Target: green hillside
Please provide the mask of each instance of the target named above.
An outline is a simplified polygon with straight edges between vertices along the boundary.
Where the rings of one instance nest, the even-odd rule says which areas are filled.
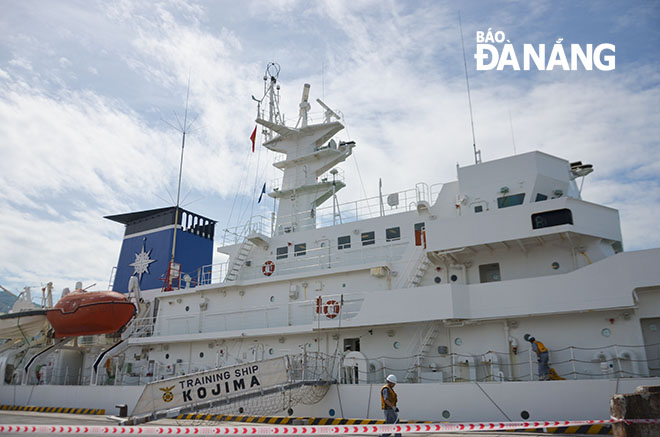
[[[16,297],[8,293],[1,290],[0,291],[0,313],[7,313],[12,307],[14,303],[17,299]]]

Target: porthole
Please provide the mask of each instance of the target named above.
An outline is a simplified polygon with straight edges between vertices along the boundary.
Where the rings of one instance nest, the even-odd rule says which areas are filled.
[[[200,358],[203,358],[204,356],[204,352],[200,352],[199,354]]]
[[[601,331],[601,335],[605,337],[610,337],[611,335],[611,330],[608,328],[603,328]]]
[[[274,349],[272,348],[271,347],[268,351],[269,355],[273,355],[274,353]]]
[[[447,419],[450,418],[450,412],[448,410],[444,410],[442,413],[443,418]]]
[[[335,415],[335,411],[334,409],[330,409],[329,411],[329,415],[330,417],[334,417]]]
[[[346,286],[346,285],[344,282],[342,285],[342,288],[345,288]]]
[[[439,283],[441,282],[441,278],[440,276],[436,276],[434,279],[435,283]]]
[[[165,353],[165,359],[169,359],[170,356],[168,352],[166,355]]]
[[[552,269],[556,270],[559,269],[560,266],[558,262],[553,262],[551,265]]]
[[[453,282],[457,281],[458,277],[455,275],[451,275],[451,278],[450,278],[452,282]]]
[[[293,415],[294,411],[292,408],[289,408],[287,411],[287,412],[289,416]]]
[[[270,302],[274,302],[275,301],[275,297],[273,296],[270,297]]]
[[[190,311],[189,310],[189,306],[186,306],[185,309],[186,312]]]
[[[244,407],[239,407],[239,414],[245,413],[244,412]]]
[[[457,337],[454,341],[455,345],[460,346],[462,345],[462,339],[459,337]]]
[[[527,420],[530,416],[529,412],[525,410],[523,410],[520,414],[520,415],[522,419]]]
[[[400,347],[400,343],[399,341],[395,341],[393,344],[394,349],[399,349]]]

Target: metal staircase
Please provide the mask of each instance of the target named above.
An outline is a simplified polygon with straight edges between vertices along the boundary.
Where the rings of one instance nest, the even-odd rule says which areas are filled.
[[[126,350],[129,345],[127,339],[121,339],[109,347],[101,351],[95,360],[92,367],[92,375],[90,379],[90,385],[98,385],[99,369],[104,359],[108,359]]]
[[[425,335],[421,341],[418,352],[415,356],[414,360],[406,374],[405,381],[410,382],[420,382],[420,374],[419,370],[421,365],[421,361],[430,350],[431,347],[434,343],[440,330],[441,326],[439,322],[431,322],[429,327]]]
[[[422,254],[417,262],[413,268],[412,271],[405,284],[405,288],[417,287],[419,285],[431,262],[423,251]]]
[[[225,282],[230,281],[236,280],[240,271],[244,265],[254,245],[250,240],[246,239],[241,244],[239,248],[236,256],[232,263],[230,268],[224,280]]]

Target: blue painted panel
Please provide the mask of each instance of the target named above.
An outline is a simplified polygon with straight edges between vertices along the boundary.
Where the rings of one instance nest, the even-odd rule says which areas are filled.
[[[171,254],[173,230],[168,229],[126,239],[123,241],[114,282],[113,290],[124,293],[128,292],[128,283],[131,276],[142,271],[140,278],[140,288],[144,290],[161,288],[163,284],[162,279],[166,273]],[[197,269],[205,265],[212,264],[213,248],[213,241],[178,229],[175,261],[181,264],[182,273],[189,273],[194,280],[197,276]]]
[[[120,253],[113,289],[119,292],[126,293],[128,289],[128,283],[131,276],[140,271],[144,271],[140,277],[140,285],[141,289],[147,289],[162,288],[162,282],[158,279],[165,275],[171,254],[172,241],[173,231],[170,229],[130,238],[124,239]],[[139,260],[139,255],[144,251],[148,256],[147,261],[154,261],[148,263],[147,269],[138,267],[130,265]]]
[[[208,239],[203,237],[179,230],[177,236],[177,243],[175,255],[175,261],[181,264],[182,275],[187,273],[191,276],[193,280],[197,280],[197,271],[200,267],[212,264],[213,254],[213,240]]]

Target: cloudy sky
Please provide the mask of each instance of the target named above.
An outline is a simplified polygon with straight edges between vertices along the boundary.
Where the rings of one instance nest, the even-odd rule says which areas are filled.
[[[78,280],[105,288],[118,257],[124,227],[102,216],[167,206],[175,199],[181,137],[176,127],[183,117],[188,80],[190,84],[189,113],[194,120],[186,144],[182,194],[184,207],[217,220],[216,245],[221,242],[222,230],[265,210],[254,202],[262,184],[277,177],[269,153],[249,151],[256,109],[250,95],[261,96],[265,65],[272,60],[281,64],[282,108],[290,125],[295,124],[302,83],[312,83],[311,99],[320,98],[344,114],[347,128],[338,138],[357,141],[354,156],[342,165],[348,187],[340,193],[340,202],[376,195],[380,176],[384,192],[404,190],[421,181],[433,183],[455,180],[455,166],[474,162],[458,18],[460,6],[472,94],[477,142],[485,162],[514,153],[536,150],[594,164],[595,171],[584,183],[583,198],[620,209],[626,250],[659,247],[660,175],[660,3],[653,1],[621,2],[525,1],[296,1],[186,1],[0,0],[0,244],[0,284],[13,289],[53,281],[58,291]],[[566,44],[616,44],[615,71],[475,71],[475,32],[503,30],[513,46],[551,44],[561,37]]]

